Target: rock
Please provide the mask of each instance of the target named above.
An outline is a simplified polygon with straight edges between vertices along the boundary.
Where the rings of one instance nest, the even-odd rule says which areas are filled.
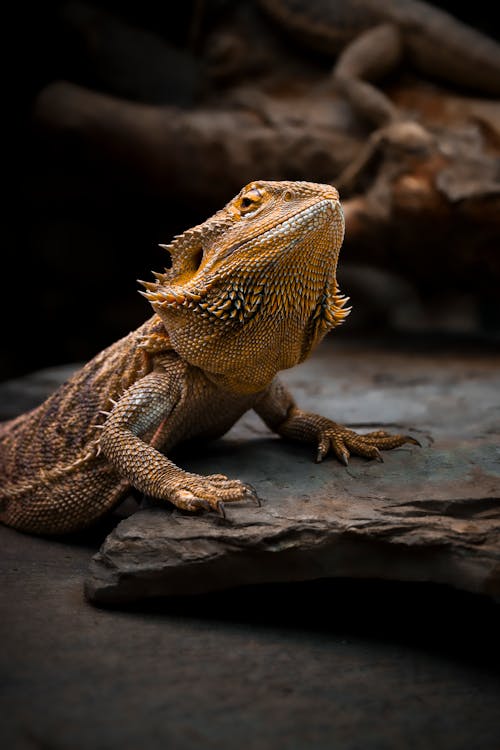
[[[123,603],[150,597],[198,593],[261,582],[302,580],[338,576],[438,582],[500,598],[500,434],[499,415],[500,371],[498,359],[475,353],[421,355],[378,350],[365,346],[345,345],[339,351],[335,339],[328,339],[311,360],[283,375],[302,406],[364,431],[378,426],[415,435],[423,447],[406,447],[384,454],[384,464],[352,458],[347,469],[330,459],[319,465],[313,464],[311,447],[290,444],[271,436],[254,415],[246,415],[223,440],[175,456],[181,466],[200,473],[223,472],[253,484],[264,502],[261,508],[241,503],[227,506],[227,521],[212,514],[189,515],[168,507],[146,507],[120,523],[94,557],[86,583],[86,596],[98,604]]]

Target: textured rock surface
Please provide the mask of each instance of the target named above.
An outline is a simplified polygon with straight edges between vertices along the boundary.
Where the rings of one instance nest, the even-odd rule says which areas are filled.
[[[161,595],[188,594],[259,582],[301,580],[332,576],[363,577],[440,582],[500,598],[500,359],[482,354],[427,354],[383,352],[350,346],[339,348],[332,337],[312,360],[284,375],[302,406],[363,430],[378,425],[400,431],[410,430],[422,443],[423,448],[405,448],[385,454],[384,465],[353,457],[347,470],[331,459],[314,465],[310,447],[288,444],[271,436],[252,414],[247,415],[222,441],[181,452],[176,458],[183,467],[202,473],[221,472],[251,482],[264,500],[262,509],[240,503],[227,507],[227,521],[212,515],[190,516],[165,507],[144,509],[118,524],[92,562],[85,592],[92,601],[103,603],[121,602]]]
[[[415,750],[497,750],[500,733],[499,696],[499,658],[500,606],[488,598],[438,585],[341,578],[299,583],[253,586],[196,597],[170,597],[121,610],[85,606],[81,588],[90,558],[116,520],[111,518],[76,538],[51,539],[29,536],[1,526],[0,653],[4,747],[21,749],[48,748],[84,750],[137,748],[197,750],[201,747],[265,749],[284,748],[392,750],[410,745]],[[354,422],[377,419],[385,408],[388,420],[404,413],[419,430],[431,422],[436,451],[444,436],[456,434],[481,446],[488,430],[493,446],[498,435],[498,362],[481,356],[423,357],[414,352],[406,357],[343,349],[343,331],[331,339],[332,357],[325,351],[301,370],[289,373],[303,402]],[[263,467],[251,464],[255,436],[266,454],[274,454],[288,488],[276,488],[276,497],[293,490],[294,456],[307,475],[326,470],[337,488],[347,485],[363,464],[354,461],[347,473],[331,462],[318,467],[310,463],[308,452],[270,440],[255,421],[239,433],[247,448],[232,439],[210,447],[206,462],[221,462],[232,472],[263,479]],[[33,406],[69,374],[71,368],[56,368],[0,385],[1,418]],[[233,522],[244,507],[228,509]],[[388,454],[384,469],[396,464]]]

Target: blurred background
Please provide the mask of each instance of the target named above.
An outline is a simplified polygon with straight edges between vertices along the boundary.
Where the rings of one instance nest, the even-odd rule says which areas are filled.
[[[95,1],[18,4],[3,27],[8,55],[6,101],[7,229],[4,235],[2,314],[4,320],[0,378],[5,379],[46,366],[85,360],[142,322],[152,311],[137,291],[136,278],[149,279],[150,269],[159,270],[169,261],[157,244],[207,218],[252,179],[304,179],[341,185],[348,230],[338,275],[343,291],[351,296],[354,310],[338,336],[381,335],[498,339],[500,328],[498,293],[500,277],[500,91],[485,90],[481,65],[468,65],[478,76],[450,76],[422,69],[407,54],[375,77],[374,85],[392,104],[402,128],[393,129],[366,116],[335,81],[332,70],[339,53],[331,42],[332,17],[322,12],[328,3],[244,2],[237,0],[185,0],[181,3]],[[499,43],[500,32],[489,3],[460,4],[432,3]],[[455,31],[445,24],[438,33],[444,50]],[[411,33],[426,37],[426,26]]]

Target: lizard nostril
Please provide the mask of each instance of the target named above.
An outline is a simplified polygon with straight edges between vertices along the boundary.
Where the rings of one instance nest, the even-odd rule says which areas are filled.
[[[289,190],[288,190],[284,192],[283,198],[285,201],[289,201],[292,200],[293,196],[292,192]]]

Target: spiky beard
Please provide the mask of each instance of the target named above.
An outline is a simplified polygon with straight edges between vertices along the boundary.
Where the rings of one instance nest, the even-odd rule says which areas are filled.
[[[241,235],[241,226],[224,210],[207,222],[181,235],[167,249],[173,254],[173,268],[156,275],[156,282],[142,282],[146,289],[143,293],[164,322],[174,349],[191,364],[221,376],[231,373],[231,386],[246,389],[254,386],[241,382],[253,370],[259,383],[272,379],[277,371],[301,362],[329,330],[343,322],[351,309],[344,307],[348,299],[339,293],[336,281],[336,267],[343,234],[343,217],[340,205],[328,198],[318,200],[262,229],[256,222],[248,224],[248,236]]]

